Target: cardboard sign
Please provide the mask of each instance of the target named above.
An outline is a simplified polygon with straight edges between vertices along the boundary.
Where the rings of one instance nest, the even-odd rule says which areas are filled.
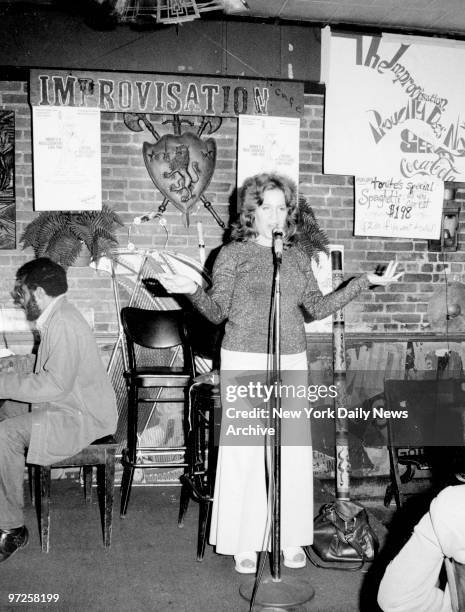
[[[443,182],[427,177],[422,179],[388,178],[382,178],[376,177],[356,177],[355,182],[355,225],[354,234],[360,236],[377,236],[407,238],[438,239],[440,235],[444,190]]]

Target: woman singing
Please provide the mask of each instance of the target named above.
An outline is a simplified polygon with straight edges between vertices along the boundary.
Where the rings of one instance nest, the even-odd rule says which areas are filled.
[[[233,396],[234,383],[243,383],[246,374],[268,371],[270,350],[269,335],[274,268],[273,235],[276,229],[283,233],[284,250],[281,267],[281,302],[280,335],[282,381],[292,385],[308,384],[306,341],[304,318],[305,310],[315,319],[324,318],[344,306],[371,285],[385,285],[401,277],[392,261],[382,275],[368,274],[352,280],[343,288],[325,296],[321,294],[313,274],[310,259],[298,245],[296,239],[298,208],[295,186],[287,178],[274,174],[259,174],[246,180],[240,192],[241,207],[239,221],[233,226],[231,242],[222,248],[215,262],[212,289],[207,293],[190,279],[180,275],[163,274],[159,277],[168,292],[186,294],[198,310],[215,324],[227,320],[221,351],[221,393],[223,414],[210,535],[210,542],[220,554],[234,555],[236,570],[241,573],[256,573],[257,551],[268,549],[266,468],[263,435],[242,437],[234,435],[234,415],[242,415],[253,407],[266,406],[262,398]],[[304,419],[287,419],[282,422],[283,438],[281,465],[281,541],[285,567],[304,568],[305,556],[302,547],[313,542],[313,482],[310,419],[305,417],[306,397],[287,397],[281,400],[286,407],[300,411]]]

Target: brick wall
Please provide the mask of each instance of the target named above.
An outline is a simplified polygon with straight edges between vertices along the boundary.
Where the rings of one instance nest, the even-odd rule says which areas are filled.
[[[422,331],[426,322],[427,301],[434,288],[444,280],[444,263],[451,279],[464,280],[465,253],[428,253],[426,240],[362,238],[353,236],[353,178],[343,176],[326,176],[322,174],[323,126],[323,96],[308,95],[301,129],[300,178],[300,192],[308,198],[323,228],[327,231],[331,242],[345,245],[345,275],[373,270],[376,266],[395,258],[404,264],[406,272],[402,282],[390,288],[365,293],[345,310],[348,330],[365,332]],[[126,225],[119,233],[120,246],[126,246],[129,240],[142,250],[168,248],[198,258],[196,223],[199,219],[203,223],[207,254],[221,243],[222,230],[201,203],[194,208],[189,229],[184,226],[181,213],[170,203],[165,214],[168,242],[163,228],[156,220],[135,227],[132,223],[134,217],[156,209],[162,200],[146,171],[142,155],[142,142],[154,140],[147,131],[133,132],[127,128],[120,114],[103,113],[101,122],[102,142],[102,178],[103,200],[120,213]],[[26,224],[33,219],[32,192],[31,116],[27,98],[27,84],[22,82],[0,82],[0,108],[15,110],[16,127],[16,165],[17,247],[16,251],[0,251],[0,305],[11,305],[9,296],[16,269],[33,255],[20,249],[19,238]],[[102,336],[112,336],[116,330],[116,316],[110,278],[89,268],[69,268],[70,298],[79,308],[94,308],[96,332]],[[227,225],[229,217],[229,200],[235,185],[236,163],[236,120],[225,118],[221,127],[213,136],[217,141],[218,154],[216,170],[206,194]],[[170,117],[152,115],[149,119],[161,134],[172,132],[172,126],[161,123]],[[463,219],[460,227],[459,244],[465,244]],[[458,199],[464,195],[459,190]]]

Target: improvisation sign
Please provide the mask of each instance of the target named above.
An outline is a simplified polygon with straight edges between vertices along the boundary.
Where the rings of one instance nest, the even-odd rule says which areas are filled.
[[[204,77],[189,75],[164,75],[144,73],[128,73],[85,71],[50,71],[38,69],[30,69],[30,105],[35,106],[70,106],[98,108],[102,111],[115,112],[126,112],[232,117],[243,114],[254,115],[272,115],[290,117],[299,117],[303,115],[304,103],[304,82],[224,78],[214,76]]]

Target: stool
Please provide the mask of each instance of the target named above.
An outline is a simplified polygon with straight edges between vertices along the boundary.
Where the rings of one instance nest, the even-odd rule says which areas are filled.
[[[128,399],[127,446],[122,452],[123,474],[121,484],[121,500],[120,517],[126,516],[135,469],[162,467],[186,467],[185,454],[186,446],[138,446],[138,433],[139,407],[142,403],[153,407],[158,404],[182,404],[185,417],[188,412],[188,391],[193,378],[194,368],[192,352],[186,327],[184,313],[179,310],[157,311],[132,307],[126,307],[121,310],[121,316],[128,352],[128,369],[123,373],[127,383]],[[152,365],[141,365],[141,349],[149,349],[152,359]],[[157,464],[147,460],[137,461],[138,454],[154,455],[163,458]],[[182,366],[174,366],[177,352],[182,350]],[[163,358],[170,365],[159,365],[155,360]]]
[[[191,390],[191,429],[188,435],[186,457],[188,465],[186,471],[181,478],[182,485],[180,507],[178,521],[178,526],[182,528],[184,524],[184,518],[191,497],[199,503],[197,554],[197,561],[203,561],[207,537],[208,526],[211,516],[217,460],[221,409],[221,399],[219,386],[207,383],[196,383]]]
[[[61,461],[48,466],[33,465],[34,471],[35,504],[39,522],[42,552],[49,553],[50,519],[50,501],[51,469],[75,467],[83,467],[85,502],[91,502],[92,478],[93,465],[97,467],[97,485],[102,518],[104,546],[108,548],[111,544],[112,512],[114,492],[115,456],[118,446],[113,436],[107,436],[96,441],[76,454]]]

